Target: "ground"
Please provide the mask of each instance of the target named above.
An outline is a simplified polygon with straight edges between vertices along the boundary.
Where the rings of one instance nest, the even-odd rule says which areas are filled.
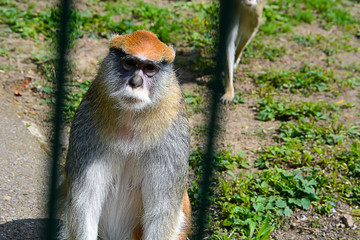
[[[261,38],[264,43],[270,45],[282,45],[286,50],[285,55],[273,61],[264,58],[248,57],[235,70],[234,84],[236,93],[242,93],[245,99],[245,104],[221,105],[220,132],[216,145],[217,149],[229,149],[236,153],[245,153],[251,167],[245,171],[259,171],[254,164],[263,146],[271,145],[278,133],[279,122],[273,119],[269,121],[260,121],[256,119],[257,114],[258,86],[255,82],[252,73],[264,73],[270,69],[298,69],[306,63],[310,66],[326,66],[334,71],[336,75],[340,77],[352,71],[345,67],[353,65],[359,66],[360,56],[360,51],[340,51],[336,54],[329,57],[322,50],[299,45],[294,42],[291,34],[279,34],[267,39]],[[18,32],[0,36],[0,46],[11,55],[0,55],[1,70],[0,68],[1,87],[6,99],[18,107],[8,110],[15,112],[19,117],[19,121],[25,122],[27,127],[36,138],[44,152],[50,153],[52,103],[39,104],[39,102],[49,99],[49,95],[41,91],[41,86],[48,84],[39,70],[41,63],[34,61],[34,52],[41,48],[38,43],[42,41],[40,34],[38,41],[22,38]],[[355,225],[350,228],[345,226],[342,217],[358,207],[339,201],[331,214],[325,215],[319,215],[312,209],[308,211],[297,209],[291,217],[285,218],[282,227],[271,234],[271,239],[360,239],[358,215],[353,214]],[[75,41],[70,57],[74,65],[72,74],[80,82],[94,79],[99,62],[106,54],[108,50],[107,44],[108,40],[104,38],[93,38],[89,36],[85,36]],[[194,95],[200,94],[203,102],[201,107],[205,110],[209,103],[209,87],[212,75],[199,73],[192,70],[181,62],[194,58],[199,53],[189,52],[187,48],[179,46],[177,50],[177,60],[175,65],[183,90]],[[322,92],[305,96],[301,94],[295,94],[283,93],[283,95],[297,100],[334,103],[343,101],[354,106],[345,110],[343,115],[339,117],[339,122],[343,123],[348,126],[360,126],[359,86],[352,88],[345,88],[340,90],[338,95],[334,96]],[[22,234],[33,234],[29,239],[34,239],[39,235],[38,229],[42,220],[31,222],[21,221],[21,216],[11,217],[10,210],[13,206],[9,205],[7,209],[2,209],[7,215],[1,212],[0,227],[7,235],[0,235],[0,239],[25,239]],[[300,36],[317,35],[322,36],[329,40],[343,44],[343,33],[336,25],[327,30],[318,23],[312,24],[302,23],[295,27],[292,32]],[[192,105],[188,107],[192,134],[191,145],[193,151],[197,146],[206,144],[206,134],[201,134],[199,130],[207,125],[208,117],[207,111],[202,110],[196,111]],[[346,43],[360,50],[360,40],[355,35],[347,36]],[[66,150],[70,122],[64,126],[63,146]],[[353,14],[360,14],[360,5],[354,3]],[[171,2],[163,0],[156,3],[164,7]],[[90,6],[79,2],[78,9],[86,9]],[[24,174],[27,170],[20,170],[19,175]],[[6,29],[5,24],[1,24],[0,29]],[[4,194],[2,200],[10,201]],[[15,228],[18,235],[14,237]],[[354,75],[360,74],[354,70]],[[45,4],[38,8],[45,8]],[[26,9],[26,4],[21,6]]]

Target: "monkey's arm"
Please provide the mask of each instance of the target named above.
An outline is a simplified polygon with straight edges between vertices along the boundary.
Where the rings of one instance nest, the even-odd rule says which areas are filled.
[[[173,125],[169,132],[157,147],[150,151],[149,159],[144,159],[147,165],[142,186],[143,203],[145,211],[143,221],[144,234],[143,239],[148,240],[164,240],[177,239],[182,230],[185,226],[186,222],[184,213],[182,207],[183,194],[187,184],[189,143],[188,128],[180,122]]]
[[[85,100],[79,107],[74,119],[73,126],[70,136],[69,147],[66,163],[66,180],[68,183],[67,194],[63,208],[62,218],[63,222],[60,233],[60,239],[80,239],[93,240],[97,239],[98,231],[97,227],[101,211],[101,206],[107,193],[106,185],[109,183],[109,166],[106,164],[104,146],[101,145],[100,137],[90,117],[89,106]]]

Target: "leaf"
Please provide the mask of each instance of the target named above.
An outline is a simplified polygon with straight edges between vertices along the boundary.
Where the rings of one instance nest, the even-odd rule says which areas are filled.
[[[240,166],[245,169],[247,169],[251,167],[252,166],[248,163],[244,162],[239,164],[241,165]]]
[[[285,189],[284,191],[290,194],[291,197],[294,197],[295,193],[292,189]]]
[[[268,182],[263,181],[260,186],[262,189],[268,189],[269,187],[270,186],[266,183]]]
[[[293,212],[287,205],[286,208],[284,210],[284,215],[287,217],[291,216],[293,213]]]
[[[310,200],[306,198],[302,198],[301,200],[301,204],[304,210],[310,210],[311,205],[311,201]]]
[[[270,226],[262,233],[264,234],[260,235],[262,237],[258,240],[268,240],[270,238],[271,234],[271,233],[275,228],[274,226]]]
[[[278,199],[275,203],[275,205],[279,208],[285,208],[287,205],[286,201],[282,200],[283,199]]]
[[[266,240],[270,238],[271,232],[276,228],[273,226],[269,226],[269,217],[267,216],[264,220],[262,224],[261,225],[259,232],[258,230],[258,235],[256,239],[262,240]],[[260,239],[259,237],[260,235]]]
[[[301,199],[291,198],[290,197],[288,201],[291,205],[292,203],[300,207],[302,207],[303,206],[302,201]]]
[[[307,186],[314,186],[318,184],[316,180],[314,179],[311,180],[306,183]]]
[[[267,216],[262,223],[260,228],[258,232],[261,236],[265,230],[268,226],[269,222],[269,217]]]
[[[281,174],[282,175],[287,178],[292,176],[289,172],[285,171],[281,172]]]
[[[250,238],[252,237],[256,227],[257,223],[255,221],[251,220],[249,222],[249,238]]]
[[[48,94],[50,94],[54,91],[53,90],[52,88],[42,86],[41,89],[42,91]]]
[[[233,222],[228,219],[225,219],[222,223],[223,226],[230,226],[234,224]]]
[[[232,171],[229,170],[227,171],[228,175],[229,175],[234,179],[236,179],[236,177]]]
[[[345,102],[345,99],[343,99],[339,101],[334,104],[339,105]]]
[[[265,209],[263,204],[261,203],[255,203],[253,206],[255,210],[255,211],[260,212],[265,210],[263,209]]]
[[[306,188],[302,191],[305,193],[310,194],[312,195],[315,194],[315,189],[312,187],[304,187]]]
[[[267,203],[266,207],[265,208],[266,210],[270,210],[274,209],[274,207],[272,203]]]

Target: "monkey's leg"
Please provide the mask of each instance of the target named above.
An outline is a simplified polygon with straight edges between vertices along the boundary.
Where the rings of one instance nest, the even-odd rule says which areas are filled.
[[[80,175],[70,182],[70,188],[65,203],[63,217],[62,215],[63,225],[60,234],[60,239],[73,240],[96,240],[98,237],[98,225],[103,203],[109,188],[109,170],[104,162],[95,162],[85,169]]]
[[[189,221],[186,215],[181,202],[180,203],[171,197],[166,198],[157,199],[157,205],[155,202],[151,201],[153,203],[147,202],[144,207],[143,226],[143,238],[141,239],[148,240],[185,240],[190,227],[189,225]]]
[[[241,57],[242,54],[244,50],[247,45],[255,35],[255,32],[250,32],[250,33],[245,31],[241,32],[240,28],[239,31],[238,36],[236,42],[235,60],[234,69],[239,64]]]
[[[181,231],[179,235],[179,240],[186,240],[187,235],[189,235],[191,231],[191,224],[190,220],[191,216],[191,206],[189,198],[187,191],[185,191],[183,198],[182,204],[182,208],[186,218],[185,219],[185,223],[181,230]]]
[[[230,31],[227,42],[226,56],[225,73],[225,94],[221,97],[221,101],[223,104],[227,104],[231,102],[234,97],[233,78],[234,57],[235,55],[235,43],[237,35],[238,27],[239,23],[238,21],[234,21],[234,23]]]
[[[185,220],[181,227],[180,231],[177,237],[174,238],[177,240],[186,240],[186,237],[190,234],[191,230],[191,224],[190,220],[191,216],[191,206],[189,198],[187,191],[186,190],[183,197],[182,206],[182,210],[185,216]],[[131,240],[142,240],[143,230],[141,226],[137,226],[136,229],[135,229],[132,237]]]
[[[148,160],[147,172],[145,173],[142,185],[142,193],[144,212],[142,224],[143,228],[143,240],[178,240],[187,224],[187,219],[183,205],[184,190],[186,185],[188,160],[184,156],[173,150],[173,152],[166,151],[167,144],[174,146],[176,146],[171,140],[161,146],[161,152],[153,154]]]

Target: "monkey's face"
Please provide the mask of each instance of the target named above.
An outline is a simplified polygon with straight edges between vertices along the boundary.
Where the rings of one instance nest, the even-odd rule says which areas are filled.
[[[139,111],[144,109],[155,101],[158,96],[157,95],[158,90],[156,85],[164,85],[158,80],[163,78],[162,73],[164,70],[164,64],[153,61],[141,56],[135,56],[126,54],[120,50],[115,49],[111,49],[109,55],[104,60],[102,65],[105,74],[104,79],[104,84],[108,91],[110,97],[116,101],[116,107]]]

